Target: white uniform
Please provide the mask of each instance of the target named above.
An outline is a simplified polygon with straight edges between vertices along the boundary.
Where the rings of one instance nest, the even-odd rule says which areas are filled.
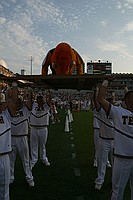
[[[9,193],[10,175],[10,165],[9,154],[11,151],[11,131],[10,116],[7,110],[5,111],[3,111],[0,115],[0,200],[9,200]]]
[[[99,112],[100,130],[100,135],[98,151],[98,176],[96,180],[95,181],[96,184],[101,185],[103,184],[106,172],[106,169],[108,158],[109,153],[113,151],[114,136],[114,132],[112,119],[111,115],[109,118],[106,114],[105,111],[101,108]]]
[[[110,114],[113,115],[113,120],[115,129],[114,144],[114,164],[113,168],[112,187],[112,193],[111,200],[122,200],[123,198],[124,191],[128,181],[130,178],[131,196],[131,200],[133,200],[133,113],[130,111],[121,107],[122,106],[116,107],[118,106],[111,106],[111,110]]]
[[[95,151],[94,166],[97,167],[98,153],[99,138],[100,132],[100,121],[98,120],[99,116],[99,114],[96,110],[95,108],[93,111],[93,123],[94,135],[94,139]]]
[[[49,114],[50,108],[47,104],[45,104],[41,107],[38,107],[38,104],[34,102],[32,110],[30,117],[30,123],[31,131],[30,138],[31,156],[31,167],[34,167],[35,164],[38,160],[38,149],[39,147],[40,157],[40,158],[42,161],[44,163],[48,161],[48,159],[46,155],[46,146],[45,146],[47,141],[48,133],[48,129],[50,113]]]
[[[33,181],[32,170],[31,172],[30,163],[29,151],[28,140],[28,120],[30,113],[26,106],[23,106],[21,110],[17,111],[16,115],[13,117],[12,118],[11,128],[12,142],[12,152],[10,155],[10,159],[11,173],[10,180],[11,184],[13,182],[15,178],[14,175],[14,171],[16,156],[17,152],[18,152],[20,156],[22,161],[23,167],[25,173],[25,177],[27,182],[28,183],[32,181]]]
[[[60,121],[57,115],[58,113],[57,108],[55,104],[52,104],[51,107],[50,111],[51,113],[51,118],[52,124],[55,124],[56,120],[58,122],[60,122]]]

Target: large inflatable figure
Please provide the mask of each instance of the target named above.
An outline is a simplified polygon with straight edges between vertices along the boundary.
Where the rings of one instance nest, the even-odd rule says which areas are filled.
[[[44,75],[44,76],[48,74],[48,69],[49,65],[52,72],[53,75],[71,75],[74,71],[76,67],[77,74],[83,74],[84,63],[83,60],[76,50],[75,50],[68,44],[64,42],[61,42],[54,48],[49,51],[43,61],[42,66],[42,75]]]

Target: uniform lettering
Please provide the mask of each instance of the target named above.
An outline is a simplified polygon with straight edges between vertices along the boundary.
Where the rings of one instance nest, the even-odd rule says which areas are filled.
[[[35,107],[35,110],[38,111],[44,111],[44,108],[42,107]]]
[[[21,111],[17,111],[15,118],[16,117],[23,117],[23,112]]]
[[[123,125],[127,124],[126,123],[127,118],[128,120],[128,116],[122,116],[123,121]]]
[[[0,124],[3,124],[4,122],[4,120],[2,116],[0,116]]]
[[[22,117],[23,117],[23,112],[21,111],[19,111],[19,116]]]
[[[123,125],[133,125],[133,117],[131,116],[122,116],[123,121]]]
[[[129,119],[129,125],[133,125],[133,117],[130,116]]]

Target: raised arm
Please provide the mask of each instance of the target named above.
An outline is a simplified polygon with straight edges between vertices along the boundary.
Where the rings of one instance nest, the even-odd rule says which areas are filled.
[[[28,99],[26,103],[27,108],[30,110],[32,110],[32,102],[33,104],[32,98],[33,100],[32,88],[28,87]]]
[[[12,89],[10,103],[8,104],[8,108],[12,116],[14,116],[16,114],[17,106],[18,93],[17,84],[15,81],[13,84],[12,82]]]
[[[106,99],[106,98],[107,89],[109,81],[108,80],[104,80],[100,88],[97,99],[102,108],[103,108],[108,115],[110,108],[110,104]]]
[[[47,104],[50,106],[51,106],[51,101],[52,97],[51,96],[51,92],[49,91],[46,97]]]
[[[97,111],[99,111],[99,110],[101,106],[99,103],[97,99],[99,91],[99,87],[97,85],[94,92],[93,99],[94,105]]]
[[[3,103],[2,108],[2,110],[5,110],[8,106],[11,100],[11,87],[9,86],[5,88],[7,89],[4,91],[6,91],[5,96],[5,103]]]

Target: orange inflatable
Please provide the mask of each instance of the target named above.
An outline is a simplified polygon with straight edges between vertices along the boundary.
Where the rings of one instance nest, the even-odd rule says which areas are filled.
[[[72,49],[70,45],[64,42],[60,43],[54,48],[49,51],[46,56],[42,64],[42,75],[47,75],[48,73],[48,69],[49,65],[51,69],[53,75],[71,75],[74,71],[76,67],[77,71],[77,74],[83,74],[83,70],[84,64],[83,60],[76,50]]]

